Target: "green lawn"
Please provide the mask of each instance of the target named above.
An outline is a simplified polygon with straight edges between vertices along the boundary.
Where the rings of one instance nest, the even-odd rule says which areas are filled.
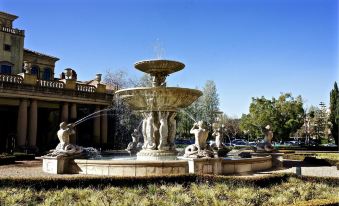
[[[190,205],[270,205],[288,205],[292,204],[301,205],[315,205],[327,203],[339,203],[339,186],[332,185],[319,182],[302,180],[294,177],[290,177],[284,182],[265,187],[252,186],[251,184],[236,184],[218,182],[214,184],[204,183],[189,183],[185,186],[181,184],[167,183],[151,184],[143,186],[136,186],[124,187],[110,186],[102,188],[91,187],[81,188],[72,188],[41,190],[33,189],[33,187],[24,188],[8,187],[4,186],[0,188],[0,204],[9,205]]]

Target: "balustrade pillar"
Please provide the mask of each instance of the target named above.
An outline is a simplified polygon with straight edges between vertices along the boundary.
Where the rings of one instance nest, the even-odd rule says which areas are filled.
[[[101,143],[100,138],[100,118],[101,120],[100,115],[99,117],[95,117],[93,123],[94,123],[93,128],[93,136],[95,145],[99,145]],[[100,109],[99,105],[98,107],[97,105],[94,112],[98,112]]]
[[[36,148],[37,128],[37,121],[38,117],[37,104],[37,100],[31,100],[29,114],[29,145],[31,149]]]
[[[101,120],[101,136],[102,144],[106,144],[107,142],[107,111],[103,111],[102,113]]]
[[[62,106],[61,119],[62,122],[68,122],[68,112],[69,114],[68,109],[68,103],[66,102],[64,102]]]
[[[27,99],[24,99],[20,101],[18,113],[17,128],[17,136],[16,145],[19,147],[24,147],[26,144],[27,126]]]

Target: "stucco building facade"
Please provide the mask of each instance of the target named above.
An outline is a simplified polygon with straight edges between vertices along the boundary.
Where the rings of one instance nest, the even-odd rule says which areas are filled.
[[[101,75],[96,75],[95,80],[84,82],[77,80],[77,73],[72,69],[67,69],[55,79],[55,65],[59,58],[24,48],[25,31],[13,28],[13,21],[19,17],[4,12],[0,12],[0,153],[10,150],[46,151],[55,147],[58,141],[56,135],[59,125],[61,121],[73,122],[90,114],[108,107],[111,103],[113,98],[112,91],[106,89],[106,85],[101,84]],[[107,143],[107,135],[108,125],[106,112],[103,112],[101,116],[96,117],[77,126],[77,134],[73,137],[72,142],[82,145],[89,145],[100,146]]]

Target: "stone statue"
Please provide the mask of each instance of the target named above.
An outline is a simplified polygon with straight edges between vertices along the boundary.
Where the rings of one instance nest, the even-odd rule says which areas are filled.
[[[147,119],[146,125],[146,129],[147,141],[146,149],[156,149],[156,146],[154,132],[155,125],[154,124],[154,114],[153,112],[149,112]]]
[[[142,148],[145,149],[146,149],[148,141],[147,140],[147,135],[146,131],[147,125],[147,115],[144,113],[142,113],[143,118],[142,123],[142,133],[144,142]]]
[[[126,151],[128,151],[132,156],[132,154],[136,154],[137,152],[141,150],[140,143],[139,145],[140,134],[138,130],[136,129],[135,128],[132,134],[131,133],[132,140],[133,141],[129,143],[126,149]]]
[[[263,133],[265,134],[264,142],[263,143],[259,143],[256,148],[256,151],[261,152],[272,152],[274,149],[271,143],[273,138],[273,131],[271,129],[270,125],[267,125],[264,129]]]
[[[71,144],[70,141],[70,135],[71,135],[75,134],[74,125],[75,124],[68,124],[65,122],[63,122],[60,124],[60,128],[57,133],[57,136],[60,142],[57,146],[55,150],[52,150],[52,152],[46,155],[49,156],[56,156],[58,157],[62,156],[66,156],[77,155],[83,152],[83,148],[76,145]]]
[[[159,126],[160,139],[158,147],[159,150],[169,150],[168,141],[168,121],[167,121],[169,114],[169,112],[163,112],[159,111],[159,116],[160,128]]]
[[[206,142],[206,141],[208,137],[208,131],[204,126],[204,122],[202,121],[197,122],[199,123],[195,123],[190,131],[190,133],[195,135],[195,144],[186,147],[184,156],[187,157],[193,157],[197,158],[204,157],[213,157],[214,155],[214,153]]]
[[[29,61],[24,61],[24,69],[26,74],[31,74],[31,68],[32,70],[31,66],[31,63],[27,62]]]
[[[213,137],[214,135],[215,139],[215,146],[217,149],[221,149],[225,147],[223,143],[223,138],[222,133],[220,128],[216,128],[212,134]]]
[[[176,112],[174,112],[170,115],[169,120],[169,130],[168,139],[169,145],[171,150],[175,150],[176,149],[175,146],[176,127],[176,122],[175,118],[176,116]]]

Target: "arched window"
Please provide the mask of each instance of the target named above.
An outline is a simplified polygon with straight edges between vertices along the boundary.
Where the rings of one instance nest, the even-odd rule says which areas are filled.
[[[40,68],[37,66],[33,66],[31,70],[31,74],[34,75],[36,75],[39,79],[40,73]]]
[[[51,69],[49,68],[45,68],[44,70],[42,79],[45,80],[50,80],[51,78]]]
[[[3,74],[11,74],[12,70],[12,66],[14,65],[9,62],[0,62],[0,73]]]

